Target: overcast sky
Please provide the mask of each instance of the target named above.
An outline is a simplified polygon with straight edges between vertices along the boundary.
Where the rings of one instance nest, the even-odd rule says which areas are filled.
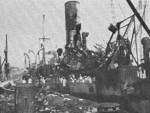
[[[8,33],[9,53],[9,61],[12,66],[24,67],[24,53],[31,49],[37,52],[39,45],[39,39],[42,35],[42,15],[44,14],[46,15],[45,28],[45,35],[51,39],[46,44],[49,50],[55,49],[57,47],[64,47],[66,41],[65,36],[65,22],[64,3],[70,0],[0,0],[0,52],[3,57],[4,44],[5,40],[5,34]],[[110,23],[114,21],[119,21],[131,15],[132,12],[127,3],[126,0],[80,0],[81,21],[82,23],[82,31],[86,31],[89,32],[88,43],[88,48],[92,48],[95,43],[101,43],[105,45],[109,38],[111,34],[107,29]],[[132,0],[137,6],[138,0]],[[111,6],[111,1],[113,1],[113,9]]]

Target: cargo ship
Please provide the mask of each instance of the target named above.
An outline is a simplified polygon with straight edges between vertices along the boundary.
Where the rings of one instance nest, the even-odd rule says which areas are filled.
[[[32,66],[29,70],[29,73],[33,73],[30,75],[36,75],[39,79],[42,75],[46,80],[46,84],[51,90],[63,93],[68,93],[72,95],[84,98],[93,100],[100,103],[110,103],[112,102],[119,103],[122,109],[132,113],[149,113],[150,109],[149,94],[149,81],[150,73],[149,68],[150,64],[149,59],[149,51],[150,39],[147,37],[142,38],[141,43],[143,47],[143,63],[139,63],[133,53],[132,46],[133,40],[136,40],[135,22],[135,18],[137,18],[142,26],[150,37],[150,31],[148,27],[130,0],[126,0],[132,10],[134,14],[128,17],[123,20],[116,23],[115,25],[111,24],[108,28],[112,35],[109,40],[105,49],[102,49],[100,45],[95,46],[100,50],[98,51],[92,51],[87,48],[87,39],[89,32],[81,32],[82,24],[80,20],[79,9],[80,2],[76,1],[70,1],[65,3],[66,36],[66,40],[65,51],[61,48],[57,48],[57,60],[54,65],[48,64],[43,62],[37,66],[35,70],[32,70]],[[127,35],[131,25],[132,27],[132,34],[129,38]],[[42,61],[45,61],[44,55]],[[110,104],[102,104],[106,106]],[[124,25],[125,21],[128,24]]]

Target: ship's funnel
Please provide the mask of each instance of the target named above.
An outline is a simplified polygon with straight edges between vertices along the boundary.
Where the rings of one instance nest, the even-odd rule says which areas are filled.
[[[80,23],[79,8],[79,3],[80,5],[79,1],[69,1],[65,3],[65,13],[66,27],[66,45],[69,45],[73,40],[73,36],[75,35],[76,31],[76,25]]]

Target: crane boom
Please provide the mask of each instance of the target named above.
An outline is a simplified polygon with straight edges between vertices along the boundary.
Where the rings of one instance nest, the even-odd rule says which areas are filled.
[[[150,37],[150,31],[148,27],[138,12],[131,1],[132,0],[127,0],[127,2],[132,10],[139,21],[148,34]]]

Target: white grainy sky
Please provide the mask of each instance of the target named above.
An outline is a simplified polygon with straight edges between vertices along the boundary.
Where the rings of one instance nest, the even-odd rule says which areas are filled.
[[[8,33],[9,55],[9,61],[12,67],[13,66],[24,67],[24,53],[31,49],[37,52],[39,46],[39,42],[38,38],[42,36],[42,15],[45,14],[46,16],[45,27],[45,31],[46,37],[50,37],[51,40],[46,43],[49,50],[55,49],[55,47],[64,47],[66,41],[65,38],[65,22],[64,3],[70,0],[0,0],[0,55],[3,56],[4,45],[5,41],[5,34]],[[86,31],[90,33],[88,39],[88,47],[91,48],[96,43],[101,43],[105,45],[109,38],[111,34],[107,29],[109,25],[112,21],[112,11],[115,17],[115,21],[119,21],[131,15],[132,12],[127,3],[126,0],[81,0],[80,1],[81,20],[82,24],[82,31]],[[132,0],[136,7],[139,0]],[[111,1],[113,1],[114,5],[114,10],[111,9]],[[150,8],[148,6],[147,12]]]

